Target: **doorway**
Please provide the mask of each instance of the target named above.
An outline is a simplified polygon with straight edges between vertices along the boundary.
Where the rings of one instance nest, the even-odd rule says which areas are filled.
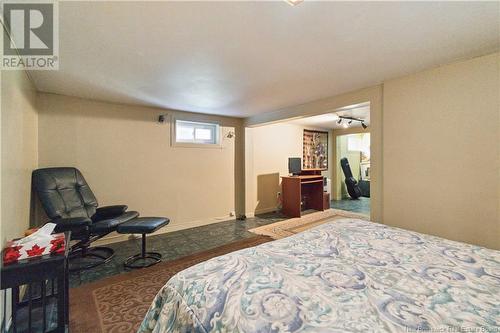
[[[370,182],[371,178],[370,139],[370,134],[367,130],[362,132],[335,136],[336,146],[335,165],[340,167],[336,168],[335,182],[332,187],[333,191],[331,206],[332,208],[345,210],[368,215],[370,214]],[[346,180],[346,174],[341,165],[341,159],[347,159],[352,177],[356,183],[359,193],[353,196],[348,186],[349,184]]]
[[[250,211],[249,216],[281,211],[283,201],[280,181],[291,174],[288,163],[289,158],[300,158],[303,171],[311,168],[318,168],[324,178],[324,190],[331,208],[346,210],[366,215],[370,215],[371,208],[369,194],[370,168],[370,103],[366,102],[333,110],[327,113],[313,116],[296,118],[246,129],[246,158],[248,162],[246,166],[247,207]],[[355,167],[354,173],[356,181],[363,180],[363,184],[368,186],[366,195],[356,200],[349,199],[339,160],[343,157],[347,157]],[[311,133],[317,133],[326,139],[320,146],[313,149],[309,146],[307,139]],[[319,155],[320,160],[326,163],[320,167],[309,165],[311,153]]]

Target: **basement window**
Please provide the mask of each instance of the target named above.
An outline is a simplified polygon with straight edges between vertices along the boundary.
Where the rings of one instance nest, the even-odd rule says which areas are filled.
[[[216,123],[200,122],[181,120],[175,120],[174,139],[175,145],[193,145],[214,146],[218,146],[220,143],[220,125]]]
[[[347,137],[347,141],[348,151],[361,151],[362,141],[360,136],[358,135],[348,135]]]

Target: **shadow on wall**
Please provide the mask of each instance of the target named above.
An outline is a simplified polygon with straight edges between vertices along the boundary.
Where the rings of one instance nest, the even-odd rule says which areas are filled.
[[[256,214],[260,214],[276,210],[278,203],[278,192],[281,192],[280,185],[280,178],[279,173],[274,173],[270,174],[257,175],[257,204],[254,213]]]
[[[30,208],[30,213],[29,228],[38,228],[51,221],[47,215],[36,192],[33,188],[33,185],[31,181],[31,185]]]

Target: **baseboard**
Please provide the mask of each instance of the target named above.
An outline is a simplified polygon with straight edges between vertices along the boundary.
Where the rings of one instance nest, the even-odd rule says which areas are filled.
[[[275,212],[279,209],[276,207],[270,207],[266,208],[263,208],[256,210],[255,209],[254,216],[256,215],[268,213]]]
[[[235,220],[235,216],[227,215],[225,216],[217,217],[200,220],[189,221],[181,223],[176,223],[172,220],[169,225],[168,225],[153,233],[147,235],[149,236],[167,233],[182,230],[218,223],[230,220]],[[119,234],[114,232],[101,239],[98,240],[92,243],[92,246],[99,246],[118,242],[125,241],[129,239],[133,239],[141,237],[139,235],[131,234]]]
[[[245,214],[247,218],[253,218],[257,215],[264,214],[268,213],[277,212],[279,211],[277,207],[270,207],[266,208],[258,209],[252,212],[248,212]]]

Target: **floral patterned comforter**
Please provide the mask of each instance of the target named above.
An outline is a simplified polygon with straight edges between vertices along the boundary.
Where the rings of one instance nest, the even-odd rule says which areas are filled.
[[[466,244],[355,219],[344,219],[325,224],[294,236],[214,258],[189,268],[172,277],[155,298],[140,328],[139,332],[394,332],[412,332],[430,330],[437,332],[500,332],[500,252]]]

